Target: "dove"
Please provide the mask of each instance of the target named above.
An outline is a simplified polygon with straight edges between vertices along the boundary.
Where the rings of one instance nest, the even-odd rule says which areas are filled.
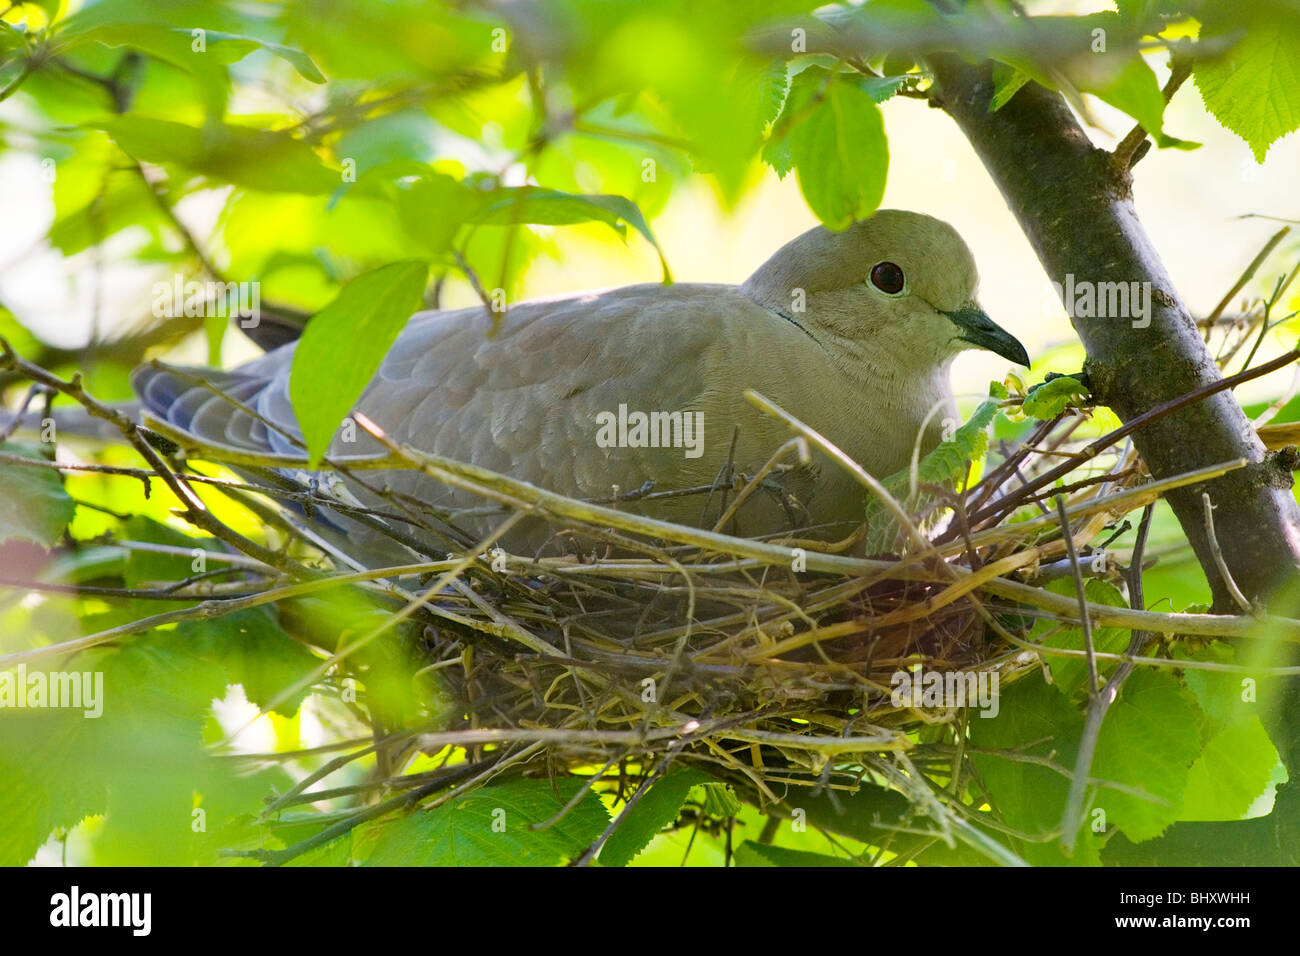
[[[394,440],[429,453],[478,465],[571,497],[606,501],[640,489],[651,494],[618,502],[618,508],[680,523],[711,527],[723,510],[721,488],[737,476],[754,476],[793,433],[744,397],[751,389],[810,426],[878,479],[893,474],[938,444],[944,419],[954,417],[948,369],[959,351],[981,347],[1026,367],[1030,360],[1021,342],[991,320],[976,302],[978,278],[974,257],[957,232],[942,220],[909,211],[883,210],[838,232],[818,226],[784,244],[741,285],[693,283],[635,285],[526,301],[510,307],[496,333],[483,307],[418,312],[405,325],[355,406]],[[145,364],[132,375],[147,425],[205,446],[278,454],[302,454],[301,435],[288,394],[295,342],[229,371]],[[863,520],[866,492],[842,466],[814,450],[812,464],[773,470],[725,528],[751,536],[779,534],[796,527],[838,536]],[[350,479],[343,484],[359,501],[391,510],[394,500],[424,502],[469,536],[484,535],[502,520],[482,501],[415,471],[364,472],[369,489]],[[336,433],[329,457],[379,454],[385,450],[362,429]],[[513,548],[543,549],[556,528],[529,517],[503,539]],[[355,549],[372,545],[373,534],[335,513],[319,514]],[[421,550],[441,556],[446,547],[417,530]],[[716,492],[669,496],[659,492],[710,488]]]

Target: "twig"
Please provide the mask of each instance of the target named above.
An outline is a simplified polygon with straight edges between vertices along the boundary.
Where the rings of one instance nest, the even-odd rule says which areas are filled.
[[[91,397],[82,386],[79,372],[70,380],[65,380],[20,358],[6,339],[0,336],[0,348],[4,354],[0,365],[20,372],[27,378],[67,395],[79,403],[94,417],[110,422],[121,431],[127,440],[146,461],[185,507],[180,516],[240,551],[296,577],[312,577],[314,573],[286,556],[244,537],[217,520],[184,481],[169,469],[158,454],[142,435],[138,426],[118,410]]]
[[[1120,688],[1134,670],[1139,655],[1151,636],[1150,632],[1134,629],[1124,657],[1099,694],[1090,694],[1089,708],[1082,733],[1061,823],[1061,842],[1063,851],[1072,857],[1082,819],[1084,793],[1091,780],[1090,774],[1103,720],[1110,706],[1117,698]],[[1129,576],[1131,603],[1135,609],[1143,609],[1142,562],[1154,508],[1150,504],[1144,509],[1130,565]],[[1090,654],[1089,661],[1095,661],[1095,654]]]
[[[1025,497],[1053,483],[1124,438],[1155,420],[1221,391],[1227,390],[1285,367],[1300,358],[1300,349],[1295,349],[1246,371],[1205,384],[1183,395],[1154,407],[1134,417],[1120,427],[1093,441],[1080,452],[1077,460],[1068,461],[1043,473],[1021,488],[1014,495],[999,500],[982,509],[970,518],[972,524],[1000,517],[1015,509]]]
[[[1202,492],[1202,498],[1208,542],[1216,566],[1219,571],[1228,590],[1234,600],[1246,614],[1254,614],[1254,609],[1236,583],[1227,565],[1218,542],[1214,527],[1213,512],[1213,506],[1208,492]]]
[[[1112,161],[1117,169],[1130,170],[1145,154],[1149,146],[1143,147],[1152,131],[1146,130],[1138,123],[1119,143],[1112,154]],[[1170,102],[1173,96],[1192,73],[1192,57],[1174,51],[1170,59],[1171,74],[1162,91],[1165,102]]]

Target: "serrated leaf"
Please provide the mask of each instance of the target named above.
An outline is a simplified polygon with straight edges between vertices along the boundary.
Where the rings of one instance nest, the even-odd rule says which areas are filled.
[[[1184,682],[1195,698],[1205,718],[1205,727],[1207,739],[1233,724],[1241,722],[1255,715],[1256,705],[1243,699],[1246,689],[1242,681],[1249,678],[1253,687],[1253,678],[1240,672],[1214,670],[1199,668],[1188,668],[1183,673]],[[1171,656],[1178,659],[1233,665],[1239,662],[1237,650],[1227,642],[1215,640],[1191,652],[1183,643],[1174,643]],[[1208,607],[1192,607],[1187,608],[1186,613],[1208,613]]]
[[[444,174],[433,173],[412,182],[399,184],[391,193],[404,227],[424,248],[430,256],[443,255],[449,250],[458,230],[470,219],[482,200],[464,183]]]
[[[1090,395],[1089,390],[1077,379],[1067,376],[1061,376],[1030,389],[1024,400],[1022,408],[1024,414],[1037,419],[1046,421],[1056,417],[1069,406]]]
[[[183,641],[155,642],[166,633],[154,632],[121,649],[95,649],[62,666],[72,672],[91,676],[100,715],[90,719],[83,708],[0,709],[0,804],[0,862],[18,866],[28,861],[54,827],[70,827],[89,814],[105,814],[105,821],[93,844],[94,862],[107,865],[187,865],[216,863],[218,847],[249,835],[238,817],[253,810],[272,784],[285,787],[289,779],[279,767],[265,774],[244,775],[203,748],[202,729],[213,699],[223,694],[227,677],[220,666],[190,654]],[[205,831],[193,829],[195,803],[205,809]],[[28,665],[27,674],[45,669]]]
[[[5,489],[0,496],[0,542],[16,539],[28,540],[48,549],[56,544],[75,513],[76,505],[66,491],[59,471],[45,467],[0,463],[0,488]],[[42,452],[42,446],[34,442],[7,442],[0,445],[0,451],[39,461],[47,460]]]
[[[208,29],[188,29],[149,22],[107,23],[84,30],[75,28],[57,37],[57,46],[63,53],[91,42],[114,48],[126,47],[167,63],[191,74],[211,115],[220,116],[224,111],[230,83],[225,66],[240,61],[254,51],[265,50],[289,63],[303,77],[313,83],[324,83],[325,79],[307,54],[298,49],[245,36]]]
[[[793,160],[788,138],[781,137],[768,141],[762,148],[761,157],[777,174],[779,179],[783,179],[793,168]]]
[[[722,782],[713,781],[699,785],[702,809],[707,816],[719,820],[725,820],[733,817],[740,812],[742,805],[729,784]]]
[[[534,830],[531,826],[551,820],[585,785],[579,780],[558,780],[559,799],[550,781],[518,779],[495,786],[481,788],[459,797],[436,809],[416,812],[383,828],[366,866],[552,866],[566,858],[574,858],[599,837],[610,821],[601,801],[589,790],[571,810],[549,827]]]
[[[1099,836],[1083,829],[1074,859],[1066,858],[1050,836],[1059,830],[1070,781],[1050,768],[1016,758],[1026,756],[1050,758],[1055,765],[1071,767],[1077,750],[1084,719],[1076,707],[1038,675],[1029,675],[1001,689],[999,716],[970,720],[971,744],[981,750],[971,758],[1001,819],[1014,830],[1036,838],[1012,845],[1032,865],[1094,864],[1099,862]]]
[[[1108,826],[1119,826],[1130,840],[1137,843],[1159,836],[1181,813],[1190,768],[1201,753],[1199,724],[1201,715],[1187,691],[1169,674],[1139,669],[1127,680],[1102,723],[1092,768],[1092,777],[1138,790],[1143,794],[1102,786],[1093,805],[1105,811]]]
[[[871,97],[853,84],[832,82],[811,112],[795,124],[788,134],[792,159],[802,193],[814,213],[830,229],[843,230],[856,220],[867,218],[877,209],[883,196],[888,168],[888,146],[879,107]]]
[[[423,262],[409,260],[393,263],[365,273],[348,283],[331,304],[310,319],[296,348],[289,383],[290,397],[313,467],[329,449],[334,432],[362,394],[403,327],[421,303],[427,279],[427,268]]]
[[[1140,56],[1135,55],[1101,82],[1092,83],[1085,81],[1080,82],[1080,89],[1093,94],[1110,105],[1124,112],[1134,119],[1159,142],[1163,137],[1163,118],[1166,102],[1154,73]]]
[[[184,642],[187,653],[224,667],[229,683],[242,685],[248,700],[260,708],[312,671],[319,662],[318,658],[284,632],[271,617],[260,609],[232,613],[208,622],[183,622],[168,638]],[[293,716],[310,689],[300,691],[274,709],[286,717]],[[160,647],[167,643],[159,640]]]
[[[906,85],[916,79],[917,75],[867,76],[854,73],[851,77],[851,82],[858,88],[867,93],[876,104],[882,103],[893,97]]]
[[[997,401],[985,401],[978,406],[969,419],[955,430],[951,438],[942,442],[920,460],[917,470],[917,482],[942,485],[958,481],[965,475],[968,464],[981,458],[987,450],[988,444],[987,426],[992,422],[998,408]],[[910,470],[903,470],[886,480],[886,485],[893,491],[904,492],[910,481]]]
[[[758,104],[758,118],[760,127],[765,130],[774,122],[780,113],[789,91],[790,83],[787,64],[782,60],[773,63],[763,74],[760,81]]]
[[[1204,750],[1189,770],[1184,804],[1179,819],[1205,821],[1240,819],[1265,790],[1279,762],[1279,754],[1258,717],[1246,717],[1223,728],[1208,741]]]
[[[1257,161],[1262,164],[1271,144],[1300,127],[1300,11],[1283,4],[1270,4],[1257,12],[1238,4],[1217,4],[1208,6],[1202,17],[1201,40],[1229,40],[1233,45],[1221,56],[1214,59],[1198,59],[1192,75],[1207,110],[1225,127],[1245,140]]]
[[[602,865],[616,867],[625,866],[648,845],[655,835],[676,820],[693,786],[706,783],[710,780],[703,772],[690,768],[675,768],[651,786],[644,796],[637,802],[622,820],[601,849],[599,859]]]

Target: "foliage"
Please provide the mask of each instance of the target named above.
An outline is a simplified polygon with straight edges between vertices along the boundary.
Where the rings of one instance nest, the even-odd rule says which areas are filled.
[[[1119,0],[1116,11],[1067,18],[1024,14],[1020,4],[985,2],[948,14],[918,0],[878,0],[829,8],[804,0],[726,3],[557,1],[479,6],[433,0],[282,0],[257,5],[204,0],[10,4],[0,19],[0,148],[46,172],[55,213],[46,238],[74,275],[107,258],[170,281],[258,283],[266,324],[305,325],[290,389],[311,458],[318,460],[411,310],[455,298],[508,309],[528,265],[584,230],[643,246],[672,278],[651,224],[676,190],[701,180],[733,208],[764,172],[793,173],[811,211],[833,230],[871,214],[882,201],[890,163],[883,111],[934,91],[925,56],[941,50],[993,61],[993,110],[1030,82],[1061,91],[1087,120],[1091,96],[1124,112],[1162,147],[1192,147],[1166,130],[1165,99],[1152,66],[1169,53],[1188,62],[1207,111],[1263,159],[1271,144],[1300,126],[1300,14],[1285,0],[1230,5],[1226,0]],[[625,814],[628,781],[584,789],[600,768],[575,761],[555,774],[479,779],[526,759],[500,741],[423,748],[412,740],[428,729],[474,730],[444,674],[481,678],[470,637],[508,644],[509,630],[462,607],[399,623],[397,592],[357,580],[320,587],[237,553],[185,523],[158,479],[47,469],[49,448],[6,441],[0,466],[0,544],[5,576],[59,589],[0,596],[0,666],[49,674],[48,646],[84,638],[66,666],[103,677],[105,711],[11,710],[0,717],[0,864],[21,865],[78,831],[89,863],[203,864],[270,859],[337,865],[552,865],[581,856],[615,824],[597,859],[608,866],[658,858],[671,830],[691,822],[707,839],[756,820],[734,791],[694,767],[672,767]],[[1139,670],[1126,684],[1097,738],[1088,810],[1138,843],[1179,821],[1243,818],[1276,778],[1277,752],[1253,709],[1243,706],[1236,652],[1224,642],[1160,640],[1165,668]],[[969,720],[972,776],[950,788],[975,817],[997,818],[984,837],[1031,862],[1100,863],[1107,837],[1089,830],[1070,859],[1056,842],[1089,700],[1082,628],[1041,618],[1024,636],[1043,647],[1047,680],[1017,665],[997,718]],[[915,507],[918,487],[975,484],[994,433],[1023,439],[1031,422],[1069,414],[1089,392],[1076,378],[1059,377],[1026,393],[1013,422],[1005,387],[888,489]],[[57,348],[0,308],[0,335],[57,374],[83,373],[96,396],[126,397],[126,372],[138,362],[203,330],[204,318],[155,309],[145,324],[76,356]],[[230,485],[192,484],[224,525],[316,574],[321,556],[294,550]],[[734,855],[742,865],[843,865],[868,859],[865,842],[847,856],[815,835],[783,831],[778,844],[746,839]],[[310,723],[334,740],[394,734],[402,745],[359,750],[337,765],[300,743]],[[438,805],[401,815],[403,789],[469,766],[476,784],[440,793]],[[225,737],[251,724],[274,761],[230,753]],[[1097,652],[1122,653],[1133,631],[1108,625],[1091,631]],[[328,827],[394,799],[378,820],[326,841]],[[428,668],[426,626],[465,643]],[[901,749],[933,743],[953,727],[898,728]],[[1084,595],[1097,606],[1126,606],[1115,584],[1091,579]],[[614,771],[644,781],[663,751],[651,748]],[[302,800],[303,778],[329,775],[332,796]],[[274,588],[301,588],[281,602],[233,604]],[[904,788],[868,755],[862,778]],[[139,466],[120,449],[95,455],[107,467]],[[206,600],[212,616],[166,619]],[[547,694],[524,681],[499,693]],[[992,605],[1005,623],[1026,609]],[[300,749],[292,776],[278,760]],[[1073,597],[1073,580],[1047,589]],[[1009,521],[1036,520],[1028,504]],[[226,322],[207,325],[218,344]]]

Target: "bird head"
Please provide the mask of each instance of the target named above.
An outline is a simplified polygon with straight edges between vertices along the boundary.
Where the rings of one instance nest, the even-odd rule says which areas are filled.
[[[977,270],[970,250],[952,226],[926,215],[896,210],[881,210],[837,233],[819,225],[780,248],[742,287],[751,298],[804,327],[814,338],[825,339],[855,357],[887,354],[904,371],[922,372],[943,366],[962,349],[983,348],[1027,367],[1030,359],[1021,342],[990,319],[976,302]]]

